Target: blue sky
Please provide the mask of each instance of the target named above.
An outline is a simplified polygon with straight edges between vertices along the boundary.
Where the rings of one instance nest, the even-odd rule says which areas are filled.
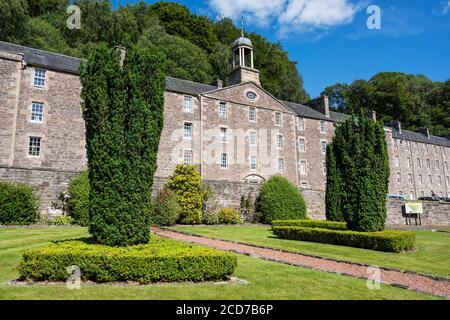
[[[368,79],[375,74],[382,71],[394,71],[425,75],[434,81],[444,81],[450,78],[450,0],[395,0],[391,1],[341,0],[201,0],[195,1],[179,0],[178,2],[186,5],[196,14],[206,15],[215,20],[220,14],[240,20],[240,16],[245,16],[246,30],[258,32],[273,41],[281,43],[291,59],[298,62],[298,69],[304,78],[305,88],[313,97],[317,96],[328,86],[338,82],[351,82],[357,79]],[[366,22],[370,15],[367,11],[368,5],[377,5],[381,10],[381,30],[368,30]],[[129,4],[138,1],[128,0]],[[116,5],[119,0],[112,0]],[[145,1],[151,3],[157,1]]]

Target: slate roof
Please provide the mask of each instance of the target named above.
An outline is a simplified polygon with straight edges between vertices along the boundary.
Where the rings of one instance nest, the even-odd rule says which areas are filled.
[[[219,87],[190,81],[171,77],[166,77],[166,91],[170,91],[192,95],[196,96],[202,93],[207,92],[218,89]]]
[[[443,137],[434,136],[430,135],[430,138],[427,138],[427,136],[421,133],[405,130],[401,129],[403,130],[400,132],[394,128],[389,128],[392,129],[393,138],[413,141],[416,142],[432,144],[450,147],[450,139]]]
[[[330,117],[333,121],[341,123],[345,122],[350,116],[346,114],[336,112],[332,111],[330,111]]]
[[[75,74],[79,74],[79,67],[81,59],[64,55],[49,52],[18,45],[0,41],[0,50],[24,55],[24,59],[27,64]],[[186,80],[170,77],[166,77],[166,90],[196,96],[200,94],[218,89],[219,87]],[[330,111],[330,118],[325,117],[325,115],[307,106],[301,104],[285,101],[279,101],[299,116],[308,118],[338,122],[344,122],[349,116],[341,113]],[[392,127],[393,137],[400,139],[445,146],[450,147],[450,139],[442,137],[432,136],[429,139],[423,134],[406,130],[399,131]]]
[[[23,54],[25,62],[30,65],[38,66],[60,71],[66,72],[74,74],[79,74],[80,59],[78,58],[68,56],[49,52],[13,44],[0,41],[0,50],[11,52],[18,54]]]
[[[329,118],[328,118],[322,113],[313,109],[313,108],[301,104],[285,101],[281,101],[280,99],[280,102],[284,104],[287,107],[298,115],[298,116],[303,117],[322,120],[333,121],[333,119]]]

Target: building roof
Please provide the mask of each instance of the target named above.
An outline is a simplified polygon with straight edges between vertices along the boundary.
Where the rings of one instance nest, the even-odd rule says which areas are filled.
[[[337,112],[331,111],[330,112],[330,117],[333,121],[341,123],[345,122],[346,120],[350,118],[350,115],[345,114]]]
[[[214,90],[218,89],[219,87],[186,80],[170,77],[166,77],[166,90],[181,93],[192,95],[197,95]]]
[[[429,138],[425,135],[421,133],[405,130],[402,129],[401,132],[394,128],[389,127],[392,131],[393,138],[412,141],[417,142],[431,144],[439,145],[443,146],[450,147],[450,140],[444,137],[432,136],[431,134]]]
[[[79,68],[81,59],[18,45],[0,41],[0,50],[23,55],[24,59],[27,64],[75,74],[79,74]],[[170,77],[166,77],[166,90],[196,96],[200,94],[218,89],[218,86],[209,85],[191,81]],[[341,113],[330,111],[330,118],[328,118],[322,113],[317,111],[310,107],[301,104],[280,100],[280,102],[301,117],[323,120],[332,121],[341,123],[347,120],[349,116]],[[400,132],[394,128],[391,128],[394,138],[450,147],[450,139],[430,135],[430,138],[421,133],[404,130]],[[252,45],[250,40],[242,36],[235,42],[238,43],[241,39],[246,45]],[[246,39],[251,43],[246,43]]]
[[[253,47],[251,40],[243,36],[242,36],[236,40],[235,41],[233,44],[233,48],[239,46],[243,45],[251,47]]]
[[[322,120],[333,121],[332,117],[328,118],[322,113],[308,106],[306,106],[301,104],[285,101],[281,101],[282,103],[298,115],[298,116],[303,117],[317,119]]]
[[[26,63],[30,65],[45,67],[51,69],[75,74],[79,74],[80,59],[78,58],[68,56],[49,52],[31,48],[14,44],[4,42],[0,41],[0,50],[11,52],[18,54],[22,54]]]

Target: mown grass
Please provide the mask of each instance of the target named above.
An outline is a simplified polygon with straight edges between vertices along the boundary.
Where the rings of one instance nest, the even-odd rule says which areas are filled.
[[[450,277],[450,234],[441,232],[423,231],[413,231],[416,235],[416,250],[404,253],[390,253],[350,247],[292,240],[279,239],[271,233],[270,226],[176,226],[171,229],[206,236],[259,245],[330,258],[367,264],[388,267],[403,270],[407,270],[446,277]]]
[[[26,229],[0,229],[0,299],[131,299],[270,299],[440,299],[430,295],[405,290],[387,285],[382,285],[381,290],[369,290],[365,280],[328,273],[271,262],[245,256],[238,254],[238,266],[233,276],[246,280],[249,284],[206,284],[178,283],[135,286],[105,285],[91,286],[83,286],[77,290],[70,290],[63,285],[53,286],[38,285],[28,286],[11,286],[9,281],[18,277],[18,273],[13,269],[21,259],[21,254],[24,250],[41,246],[55,240],[71,239],[87,236],[87,230],[83,228],[28,228]]]

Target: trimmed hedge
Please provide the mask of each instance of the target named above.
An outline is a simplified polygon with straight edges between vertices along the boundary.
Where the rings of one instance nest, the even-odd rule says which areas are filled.
[[[363,232],[325,229],[321,228],[310,228],[294,226],[274,226],[272,229],[274,234],[280,238],[287,239],[322,243],[355,247],[379,251],[394,252],[400,252],[410,250],[415,246],[415,234],[408,231],[388,230],[376,232]]]
[[[347,230],[347,227],[345,222],[328,221],[310,220],[276,220],[272,221],[272,226],[296,226],[314,228],[319,228],[337,230]]]
[[[24,184],[18,184],[4,181],[0,181],[0,224],[5,225],[29,225],[35,223],[38,216],[39,199],[34,195],[32,186]]]
[[[237,265],[237,258],[234,254],[207,247],[189,244],[152,235],[149,244],[126,247],[111,247],[103,245],[92,244],[79,240],[65,241],[54,243],[42,248],[29,250],[23,254],[23,258],[18,267],[21,278],[37,281],[66,281],[69,275],[66,269],[74,264],[80,268],[82,280],[89,280],[97,282],[128,281],[135,281],[143,284],[164,281],[192,281],[196,282],[221,280],[233,273]]]

